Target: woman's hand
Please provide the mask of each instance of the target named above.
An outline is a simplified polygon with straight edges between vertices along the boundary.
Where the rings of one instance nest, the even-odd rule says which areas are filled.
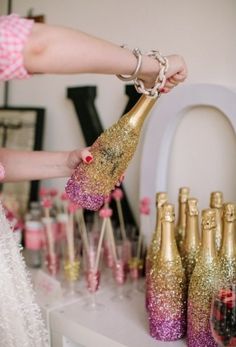
[[[74,150],[70,152],[69,152],[68,156],[67,163],[68,168],[72,171],[78,166],[81,161],[81,159],[84,163],[89,164],[93,161],[93,157],[90,151],[90,147],[87,147],[81,150]]]
[[[169,91],[187,78],[187,67],[185,62],[182,56],[178,55],[169,55],[167,57],[169,65],[168,69],[166,73],[166,82],[161,92],[168,93]],[[142,63],[142,67],[138,78],[142,80],[147,88],[151,88],[154,86],[158,73],[159,75],[160,67],[159,62],[152,57],[143,55]]]

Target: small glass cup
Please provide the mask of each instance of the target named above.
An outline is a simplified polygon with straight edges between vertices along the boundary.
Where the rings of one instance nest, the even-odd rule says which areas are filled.
[[[72,297],[83,294],[82,293],[79,289],[77,285],[80,277],[81,269],[81,256],[80,258],[82,244],[80,240],[75,238],[74,241],[74,249],[69,251],[67,246],[66,248],[64,262],[64,280],[65,278],[64,287],[65,287],[64,294],[65,297]]]
[[[99,311],[105,308],[104,304],[101,303],[97,301],[97,297],[96,295],[98,290],[100,286],[101,272],[101,263],[102,251],[98,264],[96,264],[97,247],[93,246],[95,245],[90,245],[88,250],[83,252],[83,258],[84,272],[87,291],[89,292],[88,300],[84,306],[85,309],[89,311]]]
[[[126,256],[124,250],[124,246],[123,241],[118,241],[116,245],[116,252],[117,258],[114,263],[113,270],[113,276],[116,284],[114,297],[110,298],[114,301],[120,301],[128,298],[124,290],[124,286],[126,282],[127,276],[127,263]]]
[[[233,284],[226,287],[223,287],[219,290],[213,295],[211,310],[210,321],[212,336],[219,346],[234,347],[236,346],[236,284]]]

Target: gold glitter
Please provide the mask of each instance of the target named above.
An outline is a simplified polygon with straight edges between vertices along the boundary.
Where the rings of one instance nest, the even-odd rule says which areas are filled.
[[[213,209],[207,209],[202,211],[202,243],[197,262],[190,281],[188,299],[188,342],[190,347],[201,346],[214,345],[212,336],[210,330],[209,322],[212,296],[221,282],[222,276],[221,278],[220,266],[216,250],[215,243],[216,211]]]
[[[104,131],[96,141],[95,141],[90,150],[93,156],[93,162],[89,165],[81,163],[76,171],[74,176],[78,181],[82,181],[84,193],[108,195],[118,181],[121,176],[125,171],[136,149],[139,139],[143,123],[155,101],[157,100],[143,95],[132,109],[132,110],[122,117],[118,122],[108,129]]]
[[[151,335],[158,339],[169,341],[183,337],[185,333],[186,323],[186,284],[184,271],[179,253],[176,244],[174,233],[174,206],[167,203],[163,205],[162,216],[162,223],[161,246],[155,261],[152,261],[152,265],[150,271],[148,299],[148,306],[150,327]]]
[[[212,192],[210,198],[210,207],[216,209],[216,225],[217,223],[215,234],[215,239],[217,251],[219,251],[221,247],[223,230],[222,216],[223,214],[223,193],[219,191],[215,191],[217,192]]]
[[[179,190],[179,198],[178,196],[179,206],[178,221],[175,231],[177,246],[181,255],[182,252],[183,242],[185,237],[186,221],[186,208],[187,200],[189,196],[189,188],[187,187],[181,187]]]
[[[160,247],[161,239],[161,213],[163,205],[167,202],[167,193],[165,192],[158,192],[156,195],[156,226],[155,230],[153,234],[151,243],[147,253],[147,262],[149,262],[155,260]],[[151,267],[151,262],[150,265]]]
[[[68,260],[67,259],[64,266],[65,276],[69,281],[74,282],[72,281],[77,281],[79,278],[80,268],[80,264],[79,260],[76,260],[72,262]]]
[[[187,199],[186,214],[186,232],[184,241],[182,249],[182,260],[186,275],[187,284],[189,284],[190,279],[192,275],[196,262],[197,254],[198,256],[200,242],[199,237],[198,206],[198,200],[194,198]]]
[[[233,283],[236,279],[236,231],[235,227],[236,217],[236,205],[232,203],[225,203],[223,209],[223,215],[224,225],[223,236],[222,247],[220,253],[220,258],[221,270],[225,285]]]

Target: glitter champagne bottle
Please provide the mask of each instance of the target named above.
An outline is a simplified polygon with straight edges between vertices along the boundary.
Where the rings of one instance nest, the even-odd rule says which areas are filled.
[[[181,187],[179,190],[178,205],[179,209],[178,214],[178,220],[175,231],[176,237],[177,246],[181,255],[182,252],[182,250],[183,242],[185,237],[186,221],[186,208],[187,200],[189,197],[189,188],[187,187]]]
[[[223,276],[223,281],[224,285],[229,285],[236,282],[236,277],[236,205],[232,203],[226,203],[223,207],[223,235],[222,246],[220,252],[220,258],[221,272]]]
[[[149,291],[151,291],[151,282],[149,281],[150,271],[151,266],[152,268],[152,263],[154,263],[157,259],[157,255],[160,248],[161,238],[161,212],[163,208],[163,206],[167,201],[167,193],[165,192],[158,192],[156,195],[156,225],[155,230],[153,234],[151,243],[148,249],[146,260],[146,308],[148,307],[148,303]]]
[[[219,251],[221,247],[222,239],[223,222],[222,218],[223,208],[223,193],[219,191],[215,191],[217,192],[212,192],[210,198],[210,207],[216,209],[216,230],[215,239],[217,251]]]
[[[187,319],[188,323],[187,334],[187,347],[218,347],[212,336],[210,328],[210,316],[212,296],[220,282],[221,278],[220,270],[220,266],[215,245],[216,212],[214,209],[206,209],[202,211],[202,242],[197,263],[193,272],[190,282],[188,296],[188,314]]]
[[[68,181],[66,187],[66,191],[70,199],[75,203],[86,209],[93,210],[98,210],[103,204],[105,199],[110,193],[121,176],[125,171],[129,163],[133,156],[137,146],[144,121],[155,102],[158,99],[144,95],[143,94],[133,108],[116,123],[108,129],[103,132],[93,144],[90,150],[94,158],[92,163],[88,165],[81,162]]]
[[[162,226],[160,251],[158,253],[157,260],[152,265],[150,272],[150,280],[152,283],[152,292],[150,292],[148,309],[148,313],[150,332],[151,336],[158,340],[167,341],[173,341],[181,338],[185,335],[186,329],[186,284],[184,271],[179,253],[176,244],[174,232],[174,221],[175,217],[174,212],[174,206],[171,204],[164,204],[162,212]]]
[[[186,229],[185,238],[183,243],[182,256],[183,263],[186,275],[187,286],[188,285],[194,269],[196,262],[197,257],[199,250],[200,241],[199,236],[199,219],[198,204],[198,200],[194,198],[190,198],[187,200],[186,215]]]

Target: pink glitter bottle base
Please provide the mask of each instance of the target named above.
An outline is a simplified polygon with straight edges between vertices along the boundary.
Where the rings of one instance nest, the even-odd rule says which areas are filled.
[[[107,196],[96,194],[89,194],[83,190],[82,185],[77,182],[72,176],[68,181],[65,190],[70,200],[74,203],[84,208],[85,209],[96,211],[100,209],[100,208],[104,203],[105,197]]]

